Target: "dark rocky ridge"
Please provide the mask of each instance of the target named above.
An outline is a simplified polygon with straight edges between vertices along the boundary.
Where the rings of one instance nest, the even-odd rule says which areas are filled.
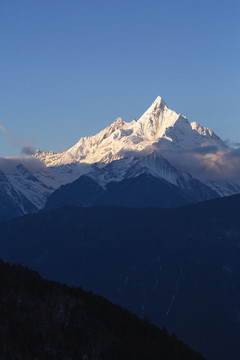
[[[190,182],[181,187],[174,185],[162,178],[155,177],[149,174],[144,173],[136,177],[132,177],[118,182],[114,181],[109,182],[105,189],[90,177],[86,175],[82,176],[74,182],[62,186],[50,195],[45,206],[45,210],[51,210],[70,205],[79,206],[114,206],[137,207],[153,207],[170,208],[219,197],[219,195],[208,187],[196,179],[192,178]]]

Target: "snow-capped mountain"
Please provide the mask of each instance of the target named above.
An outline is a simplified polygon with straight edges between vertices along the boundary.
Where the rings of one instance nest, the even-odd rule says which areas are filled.
[[[114,123],[94,136],[81,138],[78,143],[68,150],[60,154],[56,154],[52,152],[37,151],[35,157],[44,162],[48,167],[69,164],[74,162],[91,164],[100,162],[105,164],[115,160],[123,158],[131,152],[137,152],[144,151],[147,153],[151,153],[154,147],[158,146],[159,153],[163,149],[189,149],[201,146],[214,145],[225,148],[227,146],[216,136],[212,130],[203,127],[195,122],[189,123],[186,117],[169,109],[164,101],[161,97],[157,97],[151,106],[141,117],[138,121],[133,120],[131,123],[126,123],[119,117]]]
[[[178,114],[169,108],[161,97],[158,97],[138,121],[127,123],[120,118],[116,119],[110,126],[93,136],[83,137],[70,149],[62,153],[46,152],[38,149],[32,158],[38,165],[33,168],[20,164],[15,167],[13,171],[5,171],[5,177],[16,193],[21,194],[32,206],[32,212],[43,208],[51,194],[57,191],[51,199],[51,206],[55,207],[56,203],[66,205],[71,198],[75,202],[75,192],[81,187],[77,204],[84,206],[96,204],[105,204],[131,206],[158,206],[169,207],[204,200],[215,197],[229,195],[240,192],[240,185],[232,181],[224,181],[212,178],[208,178],[204,172],[196,172],[196,166],[201,169],[198,165],[202,160],[205,167],[210,158],[213,164],[212,154],[228,152],[229,148],[213,131],[194,122],[190,123],[184,115]],[[29,212],[26,207],[17,204],[23,214]],[[136,193],[130,202],[129,193]],[[143,194],[141,201],[136,189]],[[57,196],[64,197],[66,201],[58,200]],[[75,183],[70,191],[70,183]],[[84,175],[84,180],[77,180]],[[185,162],[181,162],[183,158],[187,158]],[[153,197],[151,202],[147,196]],[[65,184],[67,187],[66,194],[64,188]],[[143,181],[146,185],[143,191]],[[14,196],[18,204],[18,198]],[[52,199],[57,201],[53,204]],[[117,195],[121,196],[120,200]]]

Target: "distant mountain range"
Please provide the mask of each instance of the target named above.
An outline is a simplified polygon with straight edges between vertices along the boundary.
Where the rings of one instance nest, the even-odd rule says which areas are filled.
[[[220,198],[172,209],[108,207],[67,207],[51,211],[42,211],[5,222],[0,223],[0,258],[12,262],[19,262],[39,271],[44,277],[72,285],[77,285],[101,295],[143,317],[147,316],[152,322],[160,326],[166,326],[169,332],[174,332],[185,342],[201,353],[209,360],[234,360],[240,357],[239,343],[240,331],[240,194],[229,197]]]
[[[59,154],[37,150],[34,156],[16,160],[12,166],[13,161],[5,159],[5,164],[0,173],[0,220],[12,218],[23,214],[35,212],[43,208],[50,209],[72,204],[80,206],[105,205],[115,205],[140,207],[155,206],[168,208],[228,195],[240,193],[240,183],[233,178],[228,178],[220,170],[220,176],[214,173],[215,160],[222,154],[228,153],[232,150],[211,130],[196,123],[189,123],[186,117],[169,109],[162,98],[158,97],[139,120],[128,123],[119,118],[111,125],[94,136],[82,138],[69,150]]]

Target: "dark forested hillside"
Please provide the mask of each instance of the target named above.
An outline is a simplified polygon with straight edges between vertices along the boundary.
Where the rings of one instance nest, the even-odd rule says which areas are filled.
[[[174,332],[182,339],[200,352],[210,360],[234,360],[240,356],[239,344],[240,330],[240,195],[218,199],[181,208],[165,210],[157,209],[140,209],[105,207],[80,208],[72,207],[29,215],[0,224],[0,257],[8,261],[19,262],[39,271],[43,276],[72,285],[78,285],[101,295],[143,317],[146,316],[157,325],[166,326],[169,332]]]
[[[100,359],[105,360],[146,360],[203,360],[202,356],[190,349],[183,343],[177,340],[175,335],[169,336],[167,332],[152,325],[146,320],[141,320],[126,310],[109,302],[103,298],[84,291],[80,288],[72,288],[42,279],[37,273],[15,264],[7,264],[0,261],[0,359],[9,360],[31,360],[35,359],[50,360]]]

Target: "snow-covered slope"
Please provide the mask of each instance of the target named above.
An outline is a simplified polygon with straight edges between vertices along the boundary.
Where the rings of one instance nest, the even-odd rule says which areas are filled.
[[[13,218],[28,213],[35,212],[37,209],[33,203],[33,202],[29,201],[27,197],[25,196],[23,191],[16,187],[11,183],[6,175],[0,170],[0,219],[5,220]]]
[[[34,212],[43,208],[49,195],[62,185],[72,182],[82,175],[87,173],[92,170],[92,167],[88,165],[74,163],[63,166],[48,167],[42,166],[36,167],[32,170],[27,168],[28,161],[25,166],[21,163],[4,171],[0,171],[4,180],[4,184],[0,182],[0,189],[11,195],[11,198],[15,201],[20,212],[20,214],[25,214],[30,212]],[[21,201],[23,197],[24,201]]]

